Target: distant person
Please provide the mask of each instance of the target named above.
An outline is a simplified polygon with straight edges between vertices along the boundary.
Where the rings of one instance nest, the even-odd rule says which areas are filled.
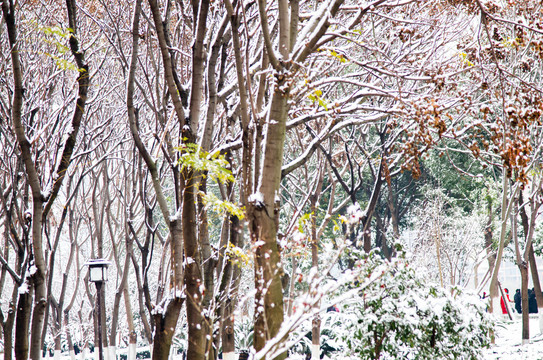
[[[520,314],[522,313],[522,295],[521,297],[520,289],[516,289],[516,292],[514,296],[515,307],[516,311]]]
[[[504,288],[504,293],[505,291],[506,297],[508,302],[512,302],[512,301],[509,296],[509,292],[508,288]]]
[[[528,290],[528,295],[529,309],[529,313],[538,313],[538,309],[537,304],[535,292],[533,288]]]
[[[503,297],[504,296],[500,297],[500,302],[503,314],[508,314],[507,308],[503,298]],[[511,302],[512,302],[509,297],[509,292],[507,288],[504,289],[504,290],[506,297],[506,301]]]

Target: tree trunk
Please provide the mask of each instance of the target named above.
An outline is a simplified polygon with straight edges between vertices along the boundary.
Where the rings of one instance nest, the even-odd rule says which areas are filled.
[[[365,214],[361,220],[363,227],[364,250],[367,254],[372,250],[371,237],[371,221],[378,202],[383,182],[382,175],[383,177],[384,158],[382,153],[381,155],[382,157],[380,162],[379,169],[375,177],[374,181],[374,185],[367,207],[366,205]]]
[[[540,282],[535,256],[534,255],[533,244],[534,243],[530,244],[529,259],[529,265],[531,272],[532,279],[538,307],[539,327],[541,332],[543,332],[543,295]]]
[[[60,360],[61,352],[61,346],[60,329],[58,329],[58,332],[55,337],[54,342],[54,359],[56,360]]]
[[[275,211],[271,209],[267,211],[268,206],[258,207],[255,206],[254,211],[253,225],[251,229],[253,244],[258,244],[255,253],[255,285],[256,289],[255,302],[257,306],[255,313],[255,318],[254,347],[258,351],[264,347],[267,341],[273,338],[278,332],[283,320],[283,299],[281,278],[282,274],[281,262],[276,241],[276,234]],[[270,218],[269,212],[274,215]]]
[[[540,331],[543,331],[543,297],[538,271],[533,248],[533,244],[530,240],[528,256],[529,265],[532,277],[536,298],[538,309],[539,323]],[[526,210],[524,205],[519,210],[521,218],[521,222],[523,229],[525,235],[526,243],[528,243],[530,231],[530,221],[527,215]],[[519,203],[522,204],[524,203],[523,197],[523,193],[524,192],[520,191],[519,196]]]
[[[9,304],[6,321],[1,324],[4,336],[3,340],[4,350],[4,360],[12,360],[14,347],[13,340],[13,334],[17,312],[18,298],[18,289],[15,285],[12,292],[11,300]],[[18,267],[20,270],[22,263],[22,254],[18,254]]]
[[[68,309],[64,311],[64,326],[66,330],[66,341],[67,339],[69,353],[71,360],[75,360],[75,351],[72,336],[69,325],[69,316],[70,310]]]
[[[212,337],[213,337],[213,327],[211,314],[213,309],[211,308],[214,295],[215,283],[215,271],[216,261],[213,255],[209,238],[207,212],[201,196],[197,196],[198,200],[198,225],[199,229],[198,234],[201,246],[201,258],[203,261],[203,276],[204,292],[202,302],[202,308],[205,313],[204,320],[202,324],[205,340],[205,354],[206,359],[215,359]],[[207,193],[206,184],[206,177],[200,177],[199,191],[203,193]]]
[[[263,166],[259,183],[259,189],[263,199],[253,198],[250,204],[250,230],[252,242],[256,246],[255,257],[255,286],[256,290],[255,301],[256,306],[255,317],[254,346],[257,351],[261,350],[268,341],[276,335],[283,321],[283,299],[281,278],[283,274],[282,266],[276,239],[277,232],[278,212],[275,208],[275,198],[279,190],[283,152],[285,137],[289,90],[288,80],[277,74],[277,81],[275,86],[267,124],[267,133],[265,144]],[[285,354],[278,358],[284,358]]]
[[[182,213],[184,246],[185,256],[184,279],[186,299],[186,308],[188,328],[188,340],[187,359],[204,360],[206,345],[204,319],[202,315],[203,283],[202,271],[200,267],[201,261],[197,232],[195,197],[197,189],[193,171],[185,170],[183,174],[185,181],[185,186],[183,194],[183,209]],[[190,140],[189,134],[184,136]]]
[[[121,296],[125,298],[125,304],[131,305],[126,300],[128,295],[127,291],[127,287],[128,275],[130,266],[130,262],[132,251],[132,241],[129,236],[126,236],[126,250],[124,263],[122,273],[122,277],[116,292],[114,302],[114,310],[112,315],[111,326],[110,341],[109,341],[112,352],[116,352],[116,346],[117,328],[119,317],[119,312],[118,310],[120,306]],[[118,269],[120,269],[120,264],[118,261],[116,264]],[[127,317],[130,309],[126,309]],[[112,240],[112,246],[115,247],[115,244]],[[129,324],[133,321],[129,318]],[[130,310],[130,316],[131,314],[131,308]],[[132,325],[132,331],[133,329],[133,323]]]
[[[316,215],[317,217],[317,206],[318,198],[322,190],[322,173],[321,171],[319,180],[314,193],[311,197],[311,242],[312,264],[312,271],[314,274],[318,274],[318,248],[319,240],[317,236]],[[321,302],[316,302],[314,306],[316,313],[312,321],[312,337],[311,360],[320,360],[320,340],[321,320],[318,311]]]
[[[514,242],[516,257],[516,262],[519,268],[521,275],[521,286],[522,308],[522,344],[528,344],[530,340],[529,331],[529,308],[528,285],[528,262],[522,257],[520,247],[518,236],[518,231],[517,218],[514,214],[518,213],[519,209],[518,206],[520,199],[513,199],[515,208],[514,212],[511,216],[511,221],[512,227],[511,231]],[[502,294],[502,298],[505,304],[507,298]]]
[[[528,264],[524,262],[518,265],[521,273],[521,283],[522,305],[522,344],[529,344],[530,340],[529,323],[529,310],[528,287]]]
[[[220,334],[223,352],[223,359],[226,360],[230,359],[235,360],[235,336],[234,329],[235,323],[234,312],[238,297],[239,286],[241,279],[241,265],[234,263],[235,259],[231,258],[224,261],[222,276],[220,287],[218,301],[225,305],[219,310],[220,324]],[[242,237],[240,235],[240,222],[238,216],[230,216],[230,228],[228,246],[234,246],[243,247]],[[247,349],[239,349],[242,350],[249,350]]]
[[[183,303],[183,299],[179,297],[175,297],[169,301],[164,312],[158,312],[154,315],[155,319],[155,328],[153,341],[152,356],[152,360],[168,360],[169,358],[172,341],[180,311]]]
[[[250,204],[252,219],[250,226],[251,238],[256,247],[255,256],[255,282],[256,292],[255,301],[257,308],[255,312],[254,348],[258,351],[264,347],[265,343],[276,335],[283,321],[283,299],[281,279],[283,272],[276,240],[277,230],[278,213],[274,207],[276,194],[279,189],[286,125],[288,90],[282,90],[287,86],[286,79],[277,79],[269,115],[265,145],[263,167],[260,180],[260,191],[264,197]]]
[[[130,298],[129,291],[125,285],[123,292],[125,303],[126,314],[129,333],[129,340],[127,360],[136,360],[136,353],[137,335],[134,324],[133,314],[132,307],[130,302]]]
[[[150,173],[158,204],[164,220],[168,225],[170,233],[171,267],[172,272],[171,281],[170,297],[165,299],[164,310],[156,312],[154,316],[154,331],[152,357],[156,360],[167,360],[169,356],[172,340],[183,301],[181,293],[183,286],[183,238],[185,229],[181,227],[181,221],[176,217],[170,219],[169,207],[161,187],[160,178],[157,166],[139,135],[136,110],[134,104],[135,75],[137,64],[139,33],[139,24],[141,9],[141,0],[136,0],[134,4],[134,12],[132,24],[132,51],[127,83],[126,99],[130,129],[134,142]],[[163,24],[156,0],[149,0],[163,60],[166,81],[180,125],[184,125],[184,113],[179,93],[182,89],[177,89],[174,79],[170,55],[167,48]],[[151,303],[147,289],[145,268],[141,270],[144,284],[142,288],[143,293],[146,297],[146,302]],[[143,312],[140,294],[140,311]],[[175,183],[176,188],[181,188],[181,184]],[[137,263],[132,256],[133,263],[136,268]],[[180,177],[175,177],[176,182]],[[187,241],[194,241],[192,238]]]
[[[129,333],[129,340],[128,349],[127,360],[136,360],[136,354],[137,334],[135,328],[133,316],[132,306],[130,300],[130,294],[127,287],[125,282],[125,286],[123,286],[123,295],[126,313],[126,315]],[[129,262],[132,256],[133,252],[133,241],[127,235],[126,250],[125,270],[126,274],[129,270]],[[123,275],[124,278],[124,272]]]
[[[31,301],[32,297],[30,292],[29,292],[19,294],[19,300],[18,298],[17,308],[15,330],[15,356],[16,360],[28,360],[29,344],[29,329],[32,305]]]
[[[235,342],[234,327],[235,323],[234,314],[234,308],[238,293],[238,287],[240,280],[239,271],[235,271],[236,263],[235,265],[232,258],[227,258],[226,251],[231,246],[242,246],[240,234],[240,219],[236,216],[232,215],[225,219],[221,236],[221,245],[219,257],[219,270],[220,282],[216,300],[219,305],[217,309],[217,317],[219,320],[219,331],[224,360],[235,360]],[[230,198],[234,192],[231,183],[228,187],[227,196]],[[231,165],[231,154],[227,153],[226,157]],[[217,342],[217,348],[219,347]]]
[[[501,218],[500,216],[501,224],[500,241],[498,247],[498,252],[496,256],[496,259],[492,274],[490,285],[490,303],[489,312],[493,313],[495,309],[493,305],[499,303],[498,280],[498,276],[504,250],[506,238],[507,223],[511,209],[512,199],[516,196],[516,192],[509,197],[509,179],[507,176],[506,170],[504,168],[502,177],[503,177],[502,189],[503,193],[502,195]]]
[[[155,321],[155,325],[153,341],[153,352],[152,356],[153,360],[167,360],[169,357],[172,341],[183,302],[183,298],[181,292],[182,287],[181,278],[176,277],[173,281],[173,287],[170,291],[169,297],[164,299],[165,303],[163,311],[156,311],[154,317]],[[174,275],[175,273],[175,263],[180,263],[177,267],[182,267],[182,260],[178,258],[182,257],[182,250],[177,246],[182,244],[183,236],[179,218],[170,222],[170,232],[172,240],[171,251],[171,259]]]

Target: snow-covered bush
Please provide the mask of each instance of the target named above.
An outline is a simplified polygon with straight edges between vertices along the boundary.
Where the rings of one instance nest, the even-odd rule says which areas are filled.
[[[378,359],[475,359],[479,357],[482,349],[490,344],[490,331],[493,327],[493,323],[485,311],[484,305],[478,297],[455,289],[447,291],[436,284],[425,283],[415,270],[409,267],[403,255],[393,260],[392,271],[386,272],[379,280],[360,290],[357,297],[342,305],[340,313],[327,313],[324,328],[332,328],[338,347],[337,358]],[[369,277],[373,271],[380,271],[384,262],[377,253],[371,253],[357,263]],[[356,281],[351,287],[358,286]]]

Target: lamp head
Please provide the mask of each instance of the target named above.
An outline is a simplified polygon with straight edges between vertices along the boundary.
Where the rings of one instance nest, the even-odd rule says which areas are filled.
[[[104,259],[93,259],[88,261],[85,265],[89,267],[89,281],[94,282],[103,282],[108,280],[107,275],[107,269],[110,264],[110,262]]]

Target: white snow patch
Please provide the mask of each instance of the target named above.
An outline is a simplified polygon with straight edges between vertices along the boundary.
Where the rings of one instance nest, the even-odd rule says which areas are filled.
[[[361,220],[364,215],[363,211],[360,208],[359,204],[355,203],[347,208],[347,219],[348,223],[352,224],[356,224],[357,223]]]
[[[257,247],[265,245],[265,242],[262,240],[258,240],[260,241],[255,242],[254,246]]]
[[[320,360],[320,346],[316,344],[312,344],[311,349],[311,360]]]
[[[136,358],[137,351],[136,350],[136,344],[129,344],[128,349],[128,351],[127,360],[135,360]]]
[[[223,360],[237,360],[238,358],[235,352],[225,352],[227,353],[223,353]]]
[[[175,297],[178,298],[184,298],[184,294],[182,290],[180,289],[176,289],[175,292]]]
[[[543,352],[543,335],[539,331],[539,320],[536,314],[530,315],[530,332],[531,338],[529,344],[523,344],[522,337],[522,320],[520,314],[514,314],[513,321],[503,319],[497,323],[496,330],[496,344],[489,348],[483,351],[483,359],[488,360],[496,360],[501,359],[514,360],[541,359]]]
[[[264,197],[262,193],[261,192],[257,192],[252,194],[248,197],[248,202],[251,203],[264,203]]]
[[[29,272],[30,276],[32,276],[36,274],[38,270],[36,266],[34,265],[33,265],[29,268]]]
[[[301,242],[305,240],[306,239],[306,235],[298,230],[297,228],[293,233],[292,236],[292,240],[295,242]]]
[[[24,282],[18,289],[18,294],[25,294],[29,293],[29,284],[26,282]]]
[[[161,305],[156,305],[153,309],[151,313],[152,315],[163,314],[164,314],[164,310]]]

